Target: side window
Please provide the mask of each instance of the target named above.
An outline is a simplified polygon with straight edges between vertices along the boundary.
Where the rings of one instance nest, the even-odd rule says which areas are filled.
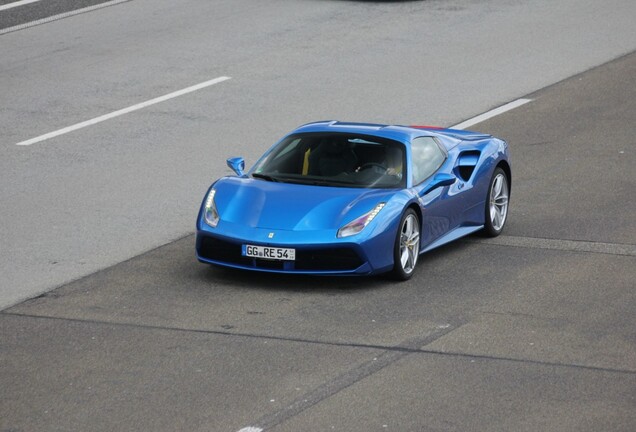
[[[417,185],[433,174],[442,164],[446,157],[444,153],[440,148],[434,138],[430,137],[418,137],[413,140],[411,144],[412,160],[412,176],[413,184]]]

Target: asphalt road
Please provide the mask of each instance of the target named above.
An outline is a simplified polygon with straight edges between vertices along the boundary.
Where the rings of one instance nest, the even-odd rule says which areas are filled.
[[[3,430],[153,430],[232,431],[247,430],[296,431],[429,431],[505,430],[526,431],[632,431],[636,429],[636,231],[632,193],[636,175],[629,167],[635,163],[632,120],[636,109],[636,53],[530,95],[533,102],[477,126],[509,139],[514,157],[513,199],[506,234],[494,240],[472,237],[425,255],[412,280],[398,284],[379,278],[314,278],[253,274],[207,267],[193,261],[191,235],[89,276],[0,313],[2,378]],[[616,223],[605,223],[609,212]]]
[[[0,307],[7,307],[192,233],[195,210],[211,180],[227,173],[225,157],[243,154],[249,164],[285,132],[305,122],[321,119],[451,125],[635,50],[636,36],[633,27],[636,5],[632,0],[590,1],[577,0],[517,2],[455,0],[388,2],[307,0],[274,0],[262,3],[248,0],[204,1],[135,0],[0,35],[0,185],[0,275]],[[216,85],[27,146],[15,145],[224,75],[232,78]],[[45,7],[50,3],[42,1],[0,12],[0,20],[26,7]]]
[[[246,2],[167,2],[134,1],[0,36],[0,181],[1,299],[5,308],[0,314],[0,430],[177,430],[210,431],[269,430],[419,431],[423,430],[636,431],[636,255],[634,122],[636,110],[636,38],[632,26],[636,6],[630,2],[532,2],[377,2],[273,1],[266,6]],[[505,235],[493,240],[471,237],[423,256],[414,279],[398,285],[380,278],[296,278],[227,271],[198,264],[193,257],[193,226],[197,205],[210,179],[225,173],[223,158],[236,154],[254,156],[287,130],[305,121],[325,118],[452,124],[521,96],[533,102],[473,127],[509,140],[514,160],[511,211]],[[220,76],[232,79],[172,100],[28,146],[14,144]]]

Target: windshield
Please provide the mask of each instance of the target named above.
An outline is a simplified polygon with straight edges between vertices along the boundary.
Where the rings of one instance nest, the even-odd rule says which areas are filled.
[[[268,156],[259,162],[252,173],[253,177],[268,181],[343,187],[386,188],[406,187],[404,171],[405,162],[404,145],[396,141],[364,135],[336,133],[308,133],[288,136],[277,145]]]

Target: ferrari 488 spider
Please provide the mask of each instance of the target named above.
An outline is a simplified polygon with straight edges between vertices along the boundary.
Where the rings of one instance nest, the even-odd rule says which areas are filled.
[[[212,184],[203,200],[197,220],[196,253],[201,262],[223,266],[269,272],[333,275],[362,275],[389,272],[397,279],[406,280],[412,276],[420,254],[479,230],[490,236],[500,235],[506,222],[511,184],[511,172],[507,142],[489,135],[468,131],[419,126],[398,126],[327,121],[307,124],[293,131],[272,147],[246,173],[243,157],[230,158],[227,163],[237,175],[221,178]]]

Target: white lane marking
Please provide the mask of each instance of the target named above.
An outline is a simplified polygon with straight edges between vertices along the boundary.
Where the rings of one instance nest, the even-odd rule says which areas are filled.
[[[142,109],[155,104],[174,98],[205,88],[230,79],[232,77],[222,76],[217,78],[194,85],[181,90],[177,91],[116,111],[64,128],[24,141],[17,143],[18,146],[26,146],[68,133],[85,127],[94,125],[101,122],[138,110]]]
[[[41,0],[22,0],[20,1],[19,1],[0,6],[0,11],[1,11],[5,10],[24,5],[40,1]]]
[[[238,431],[239,432],[262,432],[263,430],[263,429],[256,427],[245,427]]]
[[[516,108],[521,106],[533,100],[529,99],[523,99],[523,98],[511,102],[499,107],[477,116],[450,127],[452,129],[465,129],[471,126]]]
[[[102,3],[84,8],[71,11],[34,21],[6,28],[0,30],[0,35],[16,31],[58,20],[103,8],[116,5],[122,3],[131,1],[133,0],[112,0],[107,2]]]

